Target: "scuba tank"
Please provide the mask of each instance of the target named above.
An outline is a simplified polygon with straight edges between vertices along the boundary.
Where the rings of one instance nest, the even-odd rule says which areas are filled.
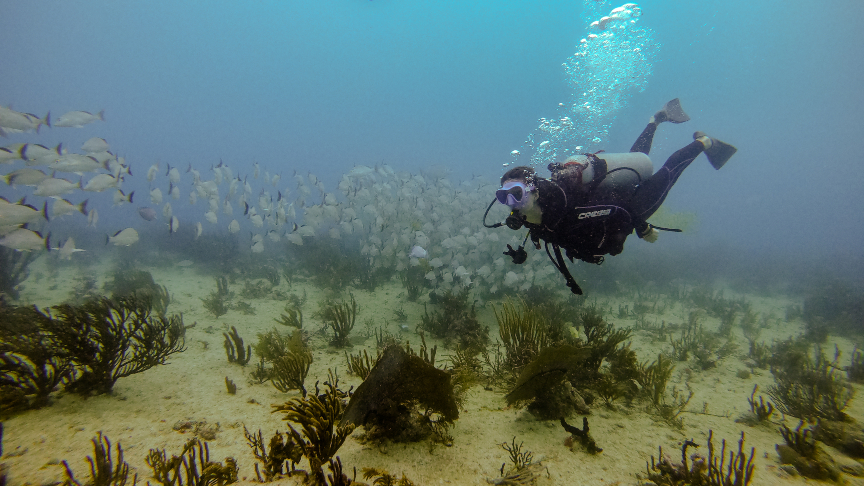
[[[562,164],[558,163],[550,164],[548,168],[552,174],[551,180],[560,185],[569,194],[587,193],[614,194],[625,196],[629,196],[633,194],[637,186],[653,175],[653,164],[648,156],[640,152],[630,153],[610,153],[582,154],[570,157]]]

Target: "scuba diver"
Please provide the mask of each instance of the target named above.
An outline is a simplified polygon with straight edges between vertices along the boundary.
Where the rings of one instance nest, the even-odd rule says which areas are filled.
[[[493,228],[505,225],[516,231],[525,226],[529,230],[526,240],[530,237],[536,249],[541,249],[540,240],[544,241],[546,252],[553,264],[564,277],[567,285],[574,294],[581,295],[582,291],[571,275],[562,256],[561,248],[571,262],[576,259],[595,264],[603,264],[605,254],[616,255],[622,252],[625,240],[635,230],[638,237],[652,243],[656,241],[660,230],[680,232],[680,230],[654,226],[647,221],[661,205],[680,175],[698,155],[704,152],[712,166],[719,170],[737,150],[734,146],[708,136],[700,131],[693,134],[694,141],[671,155],[656,173],[648,156],[656,129],[662,122],[681,123],[690,120],[677,98],[670,101],[653,116],[628,153],[610,154],[602,152],[572,156],[563,163],[549,163],[550,179],[539,177],[531,167],[521,166],[510,169],[501,178],[501,187],[484,214],[484,226]],[[503,223],[486,224],[486,216],[496,201],[509,206],[512,211]],[[505,255],[510,256],[515,264],[523,264],[527,258],[524,242],[515,250],[508,243]]]

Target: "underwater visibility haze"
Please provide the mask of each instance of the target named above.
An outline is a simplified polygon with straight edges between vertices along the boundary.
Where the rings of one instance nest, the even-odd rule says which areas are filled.
[[[858,396],[864,374],[864,228],[860,139],[864,95],[861,89],[864,5],[850,0],[831,3],[716,1],[421,2],[377,0],[218,2],[0,1],[0,176],[0,449],[0,484],[122,484],[121,477],[152,483],[403,484],[804,484],[810,479],[864,481],[864,408]],[[584,295],[570,293],[551,253],[520,230],[483,225],[506,221],[510,207],[494,202],[503,172],[526,165],[549,178],[548,166],[585,153],[610,159],[628,151],[654,114],[676,98],[686,114],[659,124],[649,156],[654,172],[701,131],[738,149],[725,165],[699,155],[678,179],[649,224],[683,231],[630,235],[620,255],[566,263]],[[511,248],[526,249],[521,265]]]

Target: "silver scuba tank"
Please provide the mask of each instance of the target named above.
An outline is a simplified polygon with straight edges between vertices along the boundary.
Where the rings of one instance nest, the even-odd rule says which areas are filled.
[[[598,153],[594,157],[604,160],[607,166],[606,177],[599,185],[600,188],[613,188],[620,190],[628,188],[634,189],[636,185],[648,179],[653,173],[653,163],[646,154],[639,152],[630,153]],[[594,180],[595,168],[589,156],[583,155],[569,157],[566,162],[576,162],[585,167],[582,171],[582,184],[588,184]]]

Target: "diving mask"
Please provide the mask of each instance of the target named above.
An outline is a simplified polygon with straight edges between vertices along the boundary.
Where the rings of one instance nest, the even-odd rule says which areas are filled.
[[[530,192],[534,191],[535,187],[519,181],[511,181],[504,184],[501,189],[496,191],[496,198],[499,203],[509,206],[512,209],[522,209],[528,201]]]

